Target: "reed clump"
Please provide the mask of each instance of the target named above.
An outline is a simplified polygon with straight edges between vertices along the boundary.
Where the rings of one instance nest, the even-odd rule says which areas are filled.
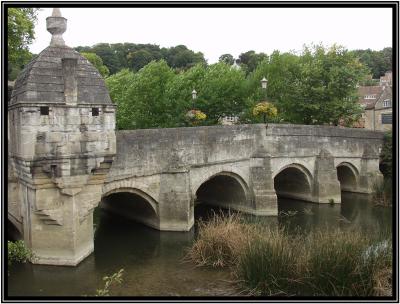
[[[393,193],[392,188],[392,180],[387,178],[385,178],[383,182],[378,182],[373,185],[373,200],[376,206],[382,206],[387,207],[392,206],[392,197]]]
[[[247,242],[249,238],[251,227],[243,223],[240,218],[239,214],[233,214],[225,215],[222,213],[216,214],[208,221],[199,221],[199,235],[197,240],[189,250],[186,258],[194,261],[197,266],[201,266],[222,267],[234,265]]]
[[[392,295],[392,249],[389,237],[385,236],[368,237],[357,230],[327,229],[306,235],[299,233],[290,233],[286,230],[275,227],[266,227],[259,224],[249,224],[241,221],[239,215],[229,216],[215,215],[211,221],[201,223],[199,236],[187,256],[199,266],[205,265],[217,267],[230,266],[240,288],[251,295],[278,296],[374,296]]]

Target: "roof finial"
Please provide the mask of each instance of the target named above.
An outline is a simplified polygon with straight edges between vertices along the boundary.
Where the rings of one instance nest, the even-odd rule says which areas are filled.
[[[53,8],[52,17],[62,17],[61,12],[59,8]]]
[[[67,19],[63,17],[62,16],[59,8],[54,8],[52,14],[52,16],[46,18],[47,25],[47,29],[52,35],[50,46],[64,46],[65,44],[62,34],[66,31],[67,25]]]

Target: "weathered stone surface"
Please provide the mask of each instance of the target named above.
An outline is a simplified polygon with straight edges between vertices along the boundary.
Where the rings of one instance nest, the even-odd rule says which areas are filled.
[[[16,178],[10,179],[9,217],[20,229],[26,243],[36,254],[35,264],[75,265],[93,251],[93,230],[92,211],[101,199],[102,186],[115,154],[115,108],[112,103],[102,78],[96,69],[76,51],[64,45],[61,35],[66,26],[66,20],[57,14],[47,19],[49,28],[53,36],[51,44],[26,66],[16,81],[9,105],[9,162]],[[92,117],[92,107],[99,109],[99,116]]]
[[[104,81],[99,73],[94,67],[90,65],[86,59],[73,49],[66,46],[50,46],[43,51],[29,64],[25,68],[17,78],[11,98],[10,105],[14,105],[20,103],[40,103],[44,102],[57,103],[65,103],[64,88],[64,77],[62,63],[62,58],[73,58],[78,59],[76,69],[77,93],[78,104],[111,104],[110,98],[105,86]]]

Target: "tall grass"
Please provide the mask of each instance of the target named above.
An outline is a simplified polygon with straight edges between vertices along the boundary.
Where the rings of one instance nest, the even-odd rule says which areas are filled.
[[[298,251],[303,248],[295,248],[291,245],[300,241],[297,237],[288,237],[285,230],[274,228],[260,229],[261,233],[251,238],[244,249],[240,254],[236,268],[234,270],[236,277],[242,282],[242,286],[251,294],[256,295],[292,295],[297,293],[302,287],[302,281],[299,279],[302,271],[302,261],[298,257],[304,256],[304,252]]]
[[[249,238],[250,232],[250,227],[245,225],[242,223],[238,214],[233,214],[225,215],[222,213],[215,215],[208,221],[199,221],[199,235],[197,240],[187,254],[187,258],[195,262],[197,266],[202,266],[223,267],[235,264],[240,254]]]
[[[268,227],[246,224],[238,215],[232,216],[216,215],[211,221],[200,225],[199,238],[188,252],[188,257],[198,265],[207,265],[217,267],[230,266],[239,283],[241,288],[254,295],[281,296],[303,295],[314,296],[375,296],[391,294],[391,280],[392,256],[391,243],[382,236],[376,237],[366,236],[356,230],[325,229],[305,236],[299,233],[289,234],[287,230],[276,227]]]
[[[382,206],[391,206],[392,204],[392,198],[393,194],[392,187],[392,180],[389,178],[385,178],[383,182],[377,183],[374,184],[373,189],[373,199],[375,203],[375,205]]]

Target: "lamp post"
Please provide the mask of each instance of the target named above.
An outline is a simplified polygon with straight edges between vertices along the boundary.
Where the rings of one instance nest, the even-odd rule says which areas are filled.
[[[265,94],[264,100],[267,101],[267,85],[268,81],[264,76],[262,80],[261,81],[261,86],[263,91],[264,89],[264,96]],[[264,123],[266,123],[266,113],[264,113],[263,116]]]
[[[195,100],[197,97],[197,93],[195,89],[193,89],[192,94],[192,106],[193,110],[195,106]]]
[[[265,96],[265,101],[267,98],[267,87],[268,81],[264,76],[263,79],[261,81],[261,86],[265,93],[264,92]]]

